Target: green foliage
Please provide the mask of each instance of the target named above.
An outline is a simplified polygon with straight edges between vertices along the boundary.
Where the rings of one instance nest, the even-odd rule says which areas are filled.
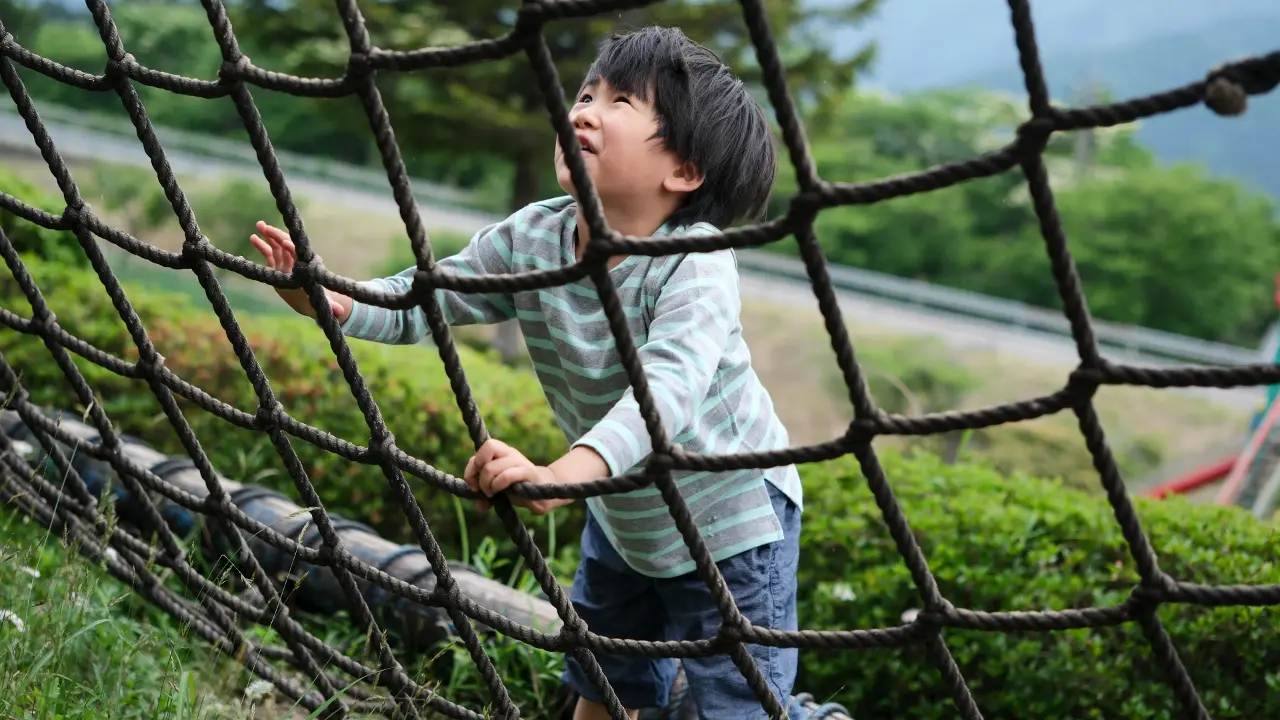
[[[186,624],[168,614],[78,554],[79,542],[69,542],[14,508],[0,504],[0,634],[0,712],[5,718],[94,717],[99,707],[112,707],[111,718],[162,718],[166,720],[250,720],[263,717],[302,717],[299,707],[265,681],[211,645]],[[564,657],[502,636],[486,637],[486,650],[516,703],[527,717],[549,718],[565,694],[558,680]],[[398,657],[412,676],[465,707],[480,708],[491,703],[491,695],[459,639],[426,654],[400,651]],[[317,616],[293,609],[293,616],[324,642],[371,666],[378,664],[377,651],[344,611],[332,616]],[[482,576],[504,582],[527,594],[538,590],[530,571],[499,556],[497,542],[486,536],[471,555],[470,567]],[[252,641],[280,647],[286,643],[269,626],[245,625],[241,628]],[[159,567],[153,568],[167,588],[189,597],[177,579]],[[201,555],[187,547],[198,566]],[[352,718],[381,717],[357,713]]]
[[[946,361],[946,346],[934,339],[913,338],[889,343],[865,343],[858,348],[857,360],[865,375],[870,391],[878,406],[890,413],[915,415],[951,409],[957,406],[963,397],[977,386],[977,379],[964,366]],[[838,371],[834,369],[824,378],[831,392],[846,395],[847,385]]]
[[[524,52],[502,58],[445,70],[381,75],[378,88],[398,129],[397,140],[410,157],[429,156],[450,175],[467,171],[461,164],[481,157],[488,164],[510,169],[506,210],[524,205],[556,189],[550,158],[554,135],[538,80]],[[600,40],[611,32],[650,24],[677,25],[693,38],[710,45],[746,80],[758,86],[760,73],[738,3],[721,0],[673,2],[618,13],[560,20],[547,28],[547,46],[567,94],[580,82]],[[261,63],[270,69],[308,76],[331,76],[344,71],[350,46],[333,5],[322,0],[294,0],[282,3],[249,0],[231,9],[238,35],[257,46],[269,59]],[[820,21],[827,27],[858,22],[878,5],[878,0],[861,0],[842,10],[813,10],[794,0],[777,1],[766,6],[772,31],[781,44],[789,83],[806,106],[821,110],[827,97],[843,92],[871,56],[866,50],[837,60],[831,46],[814,29]],[[375,46],[405,51],[431,45],[446,46],[501,36],[513,30],[518,15],[506,0],[472,0],[431,4],[389,3],[362,5],[366,27]],[[331,116],[340,127],[367,127],[362,108],[350,103]],[[440,153],[441,148],[470,148],[470,153]]]
[[[1096,132],[1093,159],[1086,165],[1077,162],[1074,136],[1056,136],[1045,154],[1059,213],[1095,317],[1253,347],[1273,316],[1272,279],[1280,262],[1280,222],[1274,202],[1233,182],[1210,178],[1192,166],[1163,166],[1134,141],[1130,127]],[[1061,307],[1040,228],[1018,169],[989,178],[875,204],[823,210],[814,225],[829,260],[1057,309]],[[837,122],[813,139],[813,151],[821,176],[832,181],[857,182],[920,170],[978,155],[1006,144],[1025,113],[1013,98],[956,91],[937,91],[896,98],[854,94],[836,111]],[[780,180],[771,212],[782,213],[796,185],[789,170]],[[773,250],[794,253],[794,244],[780,243]]]
[[[1052,482],[970,466],[944,466],[935,456],[882,453],[882,464],[943,593],[954,605],[981,611],[1056,610],[1121,603],[1138,578],[1125,541],[1105,499],[1076,492]],[[1034,717],[1040,720],[1158,720],[1180,716],[1177,702],[1141,631],[1132,624],[1120,628],[1008,634],[949,630],[944,635],[986,718]],[[921,609],[921,600],[855,462],[846,459],[801,467],[808,508],[802,542],[800,619],[805,628],[833,630],[899,625],[904,612]],[[1271,718],[1279,712],[1280,615],[1265,608],[1164,606],[1158,613],[1212,714],[1221,718]],[[1184,500],[1149,501],[1138,500],[1139,515],[1167,573],[1188,582],[1266,584],[1280,581],[1274,559],[1279,544],[1271,529],[1236,509],[1193,505]],[[854,717],[906,717],[928,720],[957,717],[947,689],[921,646],[902,650],[802,651],[802,670],[796,686],[821,698],[833,696],[848,706]]]
[[[1116,179],[1087,182],[1058,193],[1057,201],[1092,311],[1102,318],[1254,347],[1274,315],[1274,277],[1280,266],[1280,228],[1276,206],[1270,199],[1244,190],[1237,183],[1211,178],[1194,165],[1136,169]],[[1005,248],[1008,254],[992,256],[992,271],[1003,275],[1006,287],[1015,287],[1024,300],[1060,308],[1050,274],[1026,256],[1031,252],[1043,256],[1037,229],[1024,228],[1016,243]]]
[[[375,275],[381,277],[393,275],[417,264],[411,248],[409,239],[401,234],[392,241],[390,252],[374,271]],[[468,245],[472,237],[466,234],[447,230],[431,230],[428,234],[434,256],[437,260],[457,254]]]
[[[46,528],[7,506],[0,506],[0,662],[0,714],[7,718],[50,718],[95,717],[109,707],[111,718],[184,720],[252,717],[223,702],[238,676],[247,677],[248,672],[203,642],[195,642],[188,628],[146,604],[134,591],[106,574],[105,570],[64,550]]]
[[[39,226],[4,209],[0,209],[0,229],[20,253],[30,253],[61,264],[88,267],[88,259],[84,254],[73,232],[52,230]],[[0,165],[0,190],[30,206],[59,217],[63,212],[65,205],[27,180]]]
[[[945,594],[959,605],[984,610],[1065,608],[1119,602],[1135,579],[1125,545],[1106,502],[1048,482],[972,466],[947,467],[931,454],[906,457],[887,451],[883,463]],[[980,702],[992,717],[1031,715],[1041,718],[1164,718],[1173,714],[1174,702],[1138,631],[1125,628],[1031,635],[948,632],[948,639]],[[856,467],[847,459],[801,468],[808,499],[801,582],[803,623],[808,627],[843,629],[891,624],[920,602]],[[1169,608],[1161,613],[1198,685],[1221,717],[1265,717],[1277,710],[1266,684],[1280,653],[1273,616],[1255,610]],[[1235,511],[1170,501],[1139,505],[1166,569],[1181,579],[1199,582],[1276,582],[1275,541],[1264,526]],[[471,450],[438,361],[420,349],[355,344],[351,347],[402,448],[456,473]],[[847,701],[857,717],[951,718],[942,683],[919,649],[833,653],[806,650],[798,688]],[[355,443],[367,434],[319,333],[308,323],[253,320],[245,321],[251,344],[290,414]],[[174,372],[250,413],[257,404],[217,325],[172,298],[131,289],[131,299]],[[563,443],[532,378],[480,361],[464,348],[464,361],[490,429],[543,462],[560,454]],[[392,538],[409,539],[378,471],[344,462],[295,440],[305,466],[331,511],[372,521]],[[91,277],[33,259],[32,269],[66,328],[107,351],[132,357],[126,336]],[[261,434],[231,427],[201,409],[186,413],[216,465],[226,474],[292,490]],[[80,361],[117,425],[170,452],[181,452],[143,387]],[[0,348],[40,401],[75,409],[38,341],[12,334],[0,339]],[[438,539],[456,556],[463,529],[447,496],[414,480],[415,493]],[[549,682],[555,670],[542,655],[525,657],[509,647],[511,669],[534,684]],[[488,516],[466,522],[469,536],[504,536]],[[576,534],[580,506],[556,515],[558,534]],[[483,541],[473,558],[496,570],[493,541]],[[1,282],[0,299],[6,307],[21,307],[10,282]],[[504,568],[496,575],[528,580],[520,568]],[[455,681],[461,693],[470,681]]]
[[[250,235],[256,232],[256,222],[261,220],[281,228],[284,224],[275,200],[266,184],[235,177],[213,187],[203,188],[193,193],[190,202],[202,232],[213,245],[226,252],[258,260],[260,256],[249,240]],[[300,214],[305,211],[306,203],[302,198],[294,197],[294,204]]]
[[[120,228],[134,237],[139,238],[170,223],[176,224],[173,209],[154,173],[146,168],[109,163],[95,162],[90,165],[82,192],[84,198],[92,205],[97,205],[117,215]]]
[[[429,349],[352,341],[350,348],[400,448],[457,477],[474,449],[438,356]],[[242,328],[279,401],[292,416],[350,442],[367,446],[370,433],[322,333],[312,322],[296,316],[268,317],[240,316]],[[126,282],[126,292],[170,370],[224,402],[250,414],[256,411],[258,400],[215,315],[181,295],[154,292]],[[550,462],[565,451],[565,443],[533,375],[506,373],[500,365],[464,347],[459,349],[476,399],[491,434],[515,445],[535,461]],[[376,466],[336,460],[332,454],[297,438],[291,442],[321,497],[330,511],[370,521],[383,535],[400,542],[413,540],[391,484]],[[31,258],[28,266],[63,328],[112,355],[136,360],[137,352],[95,276]],[[183,399],[184,412],[215,466],[232,478],[248,477],[297,497],[296,489],[265,433],[233,426]],[[116,422],[164,452],[186,454],[145,385],[76,358],[105,410]],[[8,332],[0,338],[0,351],[21,373],[36,402],[79,411],[73,394],[38,338]],[[411,475],[409,481],[438,539],[455,550],[459,527],[448,494]],[[0,273],[0,305],[27,316],[30,310],[11,276]],[[501,525],[492,514],[476,520],[473,533],[502,535]],[[531,519],[532,527],[543,527],[549,518]]]

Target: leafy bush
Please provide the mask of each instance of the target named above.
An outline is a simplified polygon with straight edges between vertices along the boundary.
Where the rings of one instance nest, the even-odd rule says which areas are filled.
[[[1071,490],[1061,484],[969,465],[946,466],[934,455],[883,453],[882,461],[942,590],[957,606],[987,611],[1061,609],[1119,603],[1136,580],[1126,544],[1104,498]],[[945,637],[987,717],[1084,718],[1148,720],[1177,716],[1177,704],[1139,629],[1128,627],[1017,635],[948,630]],[[801,571],[801,622],[807,628],[838,629],[892,625],[921,602],[857,467],[848,458],[801,468],[808,498]],[[1280,710],[1280,644],[1276,614],[1249,608],[1204,608],[1163,607],[1159,613],[1208,705],[1217,718],[1272,717]],[[1280,583],[1273,559],[1278,547],[1267,527],[1238,511],[1174,501],[1139,502],[1141,516],[1167,571],[1181,580],[1208,583]],[[401,447],[456,475],[472,450],[438,357],[428,350],[353,342],[351,348]],[[946,687],[920,647],[898,650],[804,651],[798,689],[845,702],[857,717],[954,718]],[[349,441],[366,444],[368,432],[320,331],[303,319],[247,317],[241,323],[281,402],[291,414]],[[130,298],[171,370],[242,410],[253,413],[258,403],[215,317],[183,300],[130,287]],[[490,431],[544,462],[562,453],[564,444],[533,376],[509,371],[463,348],[463,362]],[[292,442],[328,508],[370,522],[392,539],[409,540],[406,525],[379,470],[342,460],[305,442]],[[135,358],[130,340],[93,274],[32,258],[29,266],[65,328],[112,354]],[[236,428],[183,400],[184,411],[217,467],[230,476],[295,492],[263,433]],[[149,392],[141,385],[77,359],[117,426],[170,453],[183,452]],[[13,332],[0,334],[0,351],[20,372],[38,402],[79,409],[40,341]],[[455,558],[461,534],[455,507],[443,494],[412,478],[410,482],[437,537]],[[26,305],[10,276],[0,274],[0,306],[23,312]],[[555,516],[561,537],[575,537],[582,512],[580,504]],[[504,536],[492,516],[467,521],[474,536]]]
[[[983,611],[1058,610],[1120,603],[1138,579],[1127,546],[1106,499],[1074,491],[1058,483],[971,466],[945,466],[936,456],[883,453],[881,461],[943,593],[957,606]],[[1181,716],[1181,710],[1140,629],[1134,623],[1120,628],[1009,634],[948,630],[945,637],[986,718],[1155,720]],[[806,628],[831,630],[891,626],[922,603],[856,464],[849,458],[801,468],[809,508],[802,537],[800,622]],[[1259,718],[1280,716],[1280,614],[1266,608],[1165,606],[1158,613],[1214,718]],[[1271,529],[1237,510],[1175,500],[1138,502],[1139,514],[1166,571],[1179,580],[1204,583],[1277,583],[1280,578],[1274,559],[1280,546]],[[798,688],[844,702],[856,717],[956,718],[945,684],[920,646],[899,650],[803,650]]]
[[[30,253],[68,265],[88,266],[88,261],[78,244],[76,237],[71,232],[51,230],[36,225],[0,207],[0,229],[20,253]],[[38,190],[34,184],[7,169],[0,167],[0,190],[32,206],[59,217],[66,206],[57,197]]]
[[[432,349],[350,342],[365,382],[402,449],[458,477],[474,449],[438,355]],[[290,415],[352,443],[369,445],[368,429],[322,332],[310,321],[294,315],[277,317],[240,316],[241,326],[276,395]],[[169,370],[244,412],[255,413],[258,400],[214,313],[180,295],[154,292],[126,284],[126,292]],[[510,372],[467,347],[458,348],[476,399],[491,434],[515,445],[536,461],[551,462],[565,450],[565,443],[533,375]],[[365,520],[394,541],[411,541],[409,526],[385,477],[377,467],[344,460],[303,440],[292,439],[292,444],[327,508],[334,512]],[[97,278],[90,273],[28,257],[28,266],[63,328],[113,355],[135,360],[138,353]],[[297,491],[265,433],[236,427],[180,397],[181,408],[216,468],[231,478],[278,488],[297,500]],[[134,434],[163,452],[186,455],[145,383],[122,377],[76,356],[76,361],[118,429]],[[22,375],[24,384],[40,404],[80,411],[76,398],[40,340],[8,331],[0,335],[0,352]],[[438,539],[455,550],[459,518],[447,494],[410,475],[409,481]],[[28,316],[31,311],[11,274],[0,272],[0,306]],[[504,533],[495,517],[489,515],[473,523],[472,531],[481,535]]]
[[[408,237],[398,234],[391,243],[391,250],[386,259],[376,267],[375,273],[379,276],[391,276],[417,264]],[[444,229],[435,229],[428,232],[433,254],[437,260],[454,255],[464,249],[471,240],[471,235]]]

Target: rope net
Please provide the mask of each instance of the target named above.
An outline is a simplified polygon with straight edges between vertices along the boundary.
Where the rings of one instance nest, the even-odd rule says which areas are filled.
[[[63,490],[33,478],[27,511],[64,522],[117,577],[308,708],[338,718],[355,711],[414,718],[436,713],[457,718],[481,717],[416,683],[397,661],[358,585],[367,582],[401,599],[446,612],[483,677],[496,715],[511,719],[520,715],[470,621],[545,650],[574,654],[588,670],[614,718],[626,717],[592,653],[603,651],[660,658],[729,653],[771,717],[784,713],[743,643],[806,648],[887,648],[923,643],[964,719],[984,717],[944,639],[944,630],[1041,631],[1139,624],[1188,718],[1211,717],[1156,612],[1161,604],[1267,605],[1280,603],[1280,586],[1211,586],[1180,582],[1163,571],[1131,503],[1091,399],[1101,384],[1224,388],[1280,382],[1280,365],[1154,368],[1115,363],[1102,357],[1041,155],[1052,133],[1121,124],[1203,103],[1220,115],[1240,114],[1250,96],[1270,91],[1280,80],[1280,52],[1224,65],[1200,80],[1165,92],[1114,104],[1065,109],[1051,106],[1027,0],[1010,0],[1011,19],[1031,113],[1011,145],[965,161],[871,182],[832,182],[819,179],[760,0],[741,0],[743,14],[799,187],[784,218],[701,237],[627,238],[607,228],[567,115],[563,90],[541,29],[550,22],[652,4],[653,0],[550,0],[522,3],[514,30],[504,36],[454,47],[392,52],[373,47],[356,0],[336,0],[351,48],[347,72],[336,78],[293,77],[255,67],[241,51],[220,0],[201,0],[224,60],[217,81],[194,80],[142,66],[126,51],[104,0],[86,0],[109,56],[104,75],[86,74],[33,54],[0,29],[0,76],[63,194],[66,210],[58,217],[0,193],[3,208],[40,226],[73,232],[137,346],[135,364],[111,356],[63,330],[8,239],[0,232],[0,252],[34,310],[30,319],[0,309],[5,326],[40,338],[69,381],[99,438],[82,443],[31,404],[14,368],[0,357],[7,406],[20,415],[69,481]],[[598,636],[578,617],[507,496],[495,497],[494,508],[563,625],[547,634],[488,610],[463,593],[412,495],[407,474],[462,499],[476,499],[463,481],[399,449],[326,302],[322,285],[384,308],[422,307],[475,446],[489,437],[433,290],[524,292],[586,277],[594,282],[652,437],[652,453],[643,472],[575,486],[515,486],[507,492],[529,498],[584,497],[656,485],[724,616],[718,636],[697,641],[645,642]],[[1063,388],[1046,396],[978,410],[903,417],[878,410],[868,393],[812,225],[822,208],[878,202],[1002,173],[1017,166],[1024,175],[1080,361]],[[614,254],[656,255],[758,246],[795,236],[856,415],[843,436],[824,443],[762,453],[710,457],[685,453],[665,436],[605,263]],[[1078,610],[986,613],[957,608],[943,596],[870,444],[880,434],[926,435],[1024,421],[1065,410],[1074,412],[1141,579],[1122,604]],[[458,278],[436,266],[374,75],[479,62],[519,53],[531,61],[573,177],[593,240],[585,259],[565,268],[510,275]],[[923,610],[908,624],[876,629],[783,632],[750,625],[738,612],[670,475],[676,469],[721,471],[827,460],[853,453],[922,599]],[[250,86],[307,97],[359,96],[368,118],[419,267],[411,290],[401,296],[376,293],[326,269],[314,252],[250,92]],[[134,82],[202,98],[232,97],[298,253],[295,270],[287,275],[218,250],[204,237],[158,141]],[[164,252],[106,224],[86,205],[15,68],[15,64],[85,90],[117,93],[186,236],[180,253]],[[215,279],[215,267],[276,287],[305,288],[370,433],[368,446],[355,446],[285,413]],[[380,666],[376,672],[327,645],[292,617],[267,572],[244,551],[261,604],[231,594],[194,570],[148,495],[148,490],[206,516],[223,529],[232,547],[245,549],[246,535],[334,573],[353,620],[374,643]],[[96,237],[161,266],[195,273],[253,386],[260,405],[252,412],[230,407],[167,369],[122,290]],[[350,460],[378,466],[398,498],[436,579],[430,592],[396,578],[349,553],[290,443],[297,438]],[[178,407],[175,393],[236,425],[268,434],[322,540],[315,549],[275,531],[236,508]],[[148,384],[208,489],[204,500],[175,490],[123,451],[124,444],[70,354]],[[103,517],[57,440],[110,466],[155,521],[159,548],[116,530],[107,553],[91,535]],[[274,628],[288,648],[259,647],[236,628],[237,617]],[[155,555],[199,601],[185,600],[163,586],[144,561]],[[13,482],[33,474],[2,433],[3,469]],[[315,681],[308,689],[271,666],[270,660],[286,660]],[[386,695],[348,687],[352,678],[364,678]]]

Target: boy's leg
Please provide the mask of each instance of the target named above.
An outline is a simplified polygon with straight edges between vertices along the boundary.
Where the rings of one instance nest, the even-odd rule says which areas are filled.
[[[739,610],[754,625],[779,630],[793,630],[798,628],[796,608],[796,576],[799,556],[800,510],[769,483],[768,488],[785,536],[783,540],[742,553],[718,563],[720,570]],[[683,664],[690,692],[698,707],[700,718],[751,720],[770,717],[728,653],[708,657],[683,659]],[[693,640],[713,637],[723,620],[707,585],[694,573],[659,583],[659,589],[679,639]],[[799,650],[747,644],[747,648],[771,689],[793,720],[803,719],[807,713],[792,697]]]
[[[669,640],[667,618],[652,580],[634,572],[616,552],[589,511],[581,542],[581,560],[569,595],[574,607],[592,632],[609,637],[642,640]],[[631,655],[616,655],[595,651],[594,656],[622,704],[634,719],[639,708],[666,706],[676,670],[675,661],[669,658],[653,659]],[[591,720],[608,718],[600,691],[574,656],[569,652],[562,678],[580,697],[574,715],[575,720]]]

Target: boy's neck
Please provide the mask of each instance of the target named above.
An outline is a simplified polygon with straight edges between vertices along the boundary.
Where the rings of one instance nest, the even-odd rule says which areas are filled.
[[[604,212],[607,225],[622,235],[636,237],[648,237],[660,228],[669,214],[663,214],[661,218],[657,212],[637,213],[616,210],[605,207]],[[581,262],[590,241],[590,229],[580,216],[576,226],[576,235],[575,258]],[[626,255],[610,256],[607,266],[611,269],[624,260]]]

